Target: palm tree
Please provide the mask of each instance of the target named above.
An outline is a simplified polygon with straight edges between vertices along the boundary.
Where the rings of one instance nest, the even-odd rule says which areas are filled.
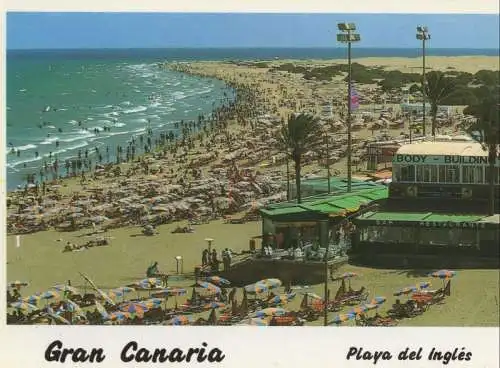
[[[318,119],[310,115],[302,113],[300,114],[295,114],[288,118],[287,124],[283,125],[280,133],[279,140],[281,147],[294,162],[295,166],[295,176],[297,195],[297,203],[301,203],[301,174],[302,156],[311,146],[312,141],[314,140],[315,134],[319,130],[318,125]]]
[[[432,123],[431,127],[432,131],[432,136],[435,136],[436,131],[438,106],[449,96],[453,93],[455,84],[453,79],[445,76],[443,72],[431,72],[427,74],[425,83],[424,88],[424,93],[426,97],[430,103],[431,111]]]
[[[489,207],[488,211],[490,216],[494,215],[495,211],[495,177],[497,177],[495,164],[499,153],[500,138],[499,105],[499,93],[498,89],[492,90],[482,98],[480,104],[469,106],[464,109],[464,114],[474,115],[477,119],[476,122],[469,127],[468,131],[471,136],[482,145],[483,149],[488,152],[489,174]]]

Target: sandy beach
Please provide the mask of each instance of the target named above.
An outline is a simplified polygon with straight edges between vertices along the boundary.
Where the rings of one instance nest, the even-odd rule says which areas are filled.
[[[22,291],[27,295],[70,280],[75,287],[85,286],[78,272],[88,274],[101,289],[111,289],[145,277],[145,269],[156,260],[162,273],[176,274],[175,256],[183,256],[183,275],[171,285],[188,288],[194,282],[190,275],[201,262],[201,252],[206,246],[205,238],[213,238],[216,250],[229,248],[238,253],[248,248],[250,238],[261,235],[261,221],[253,221],[242,224],[226,224],[222,216],[241,216],[254,207],[286,199],[284,187],[286,166],[277,146],[276,135],[282,119],[297,111],[307,111],[321,116],[324,104],[341,103],[346,91],[346,84],[339,78],[329,82],[304,81],[298,74],[272,73],[268,69],[222,62],[196,62],[170,66],[197,75],[216,77],[246,91],[245,96],[233,110],[221,111],[221,120],[205,131],[193,129],[185,140],[146,155],[140,161],[120,163],[121,172],[117,175],[113,171],[117,164],[106,168],[101,175],[89,175],[83,183],[80,177],[61,180],[48,186],[47,194],[29,194],[34,198],[26,201],[21,193],[10,193],[11,206],[8,211],[9,235],[7,239],[7,280],[25,280],[30,284]],[[498,270],[461,270],[454,280],[452,296],[444,304],[435,306],[422,316],[404,321],[400,325],[437,326],[498,326]],[[109,239],[109,246],[98,247],[63,253],[63,248],[68,242],[80,245],[96,237],[89,222],[76,231],[64,232],[51,229],[21,236],[21,246],[16,248],[15,225],[19,220],[18,206],[26,202],[30,210],[22,216],[34,215],[36,222],[42,214],[36,207],[40,196],[46,214],[50,208],[54,212],[49,223],[62,226],[70,221],[60,214],[62,208],[81,207],[86,217],[109,216],[112,208],[123,210],[116,217],[117,227],[98,234]],[[384,295],[390,300],[383,308],[391,307],[394,290],[429,279],[423,270],[378,270],[345,265],[338,272],[353,271],[363,275],[353,282],[357,287],[366,286],[371,296]],[[430,57],[426,61],[431,70],[453,70],[474,73],[481,69],[499,70],[499,60],[495,57]],[[354,161],[360,173],[364,165],[365,143],[376,138],[382,130],[394,139],[408,132],[409,122],[404,121],[396,127],[375,127],[373,123],[363,124],[354,132]],[[338,126],[331,135],[335,142],[332,151],[332,173],[342,177],[346,171],[345,148],[345,129],[338,109],[329,117],[323,117],[324,128]],[[405,72],[419,73],[421,58],[362,58],[353,62]],[[373,85],[358,85],[358,93],[369,101],[360,107],[367,110],[395,107],[395,111],[389,121],[400,121],[394,101],[397,96],[384,96],[383,101]],[[152,198],[157,198],[156,207],[161,207],[166,220],[155,227],[160,235],[142,236],[140,219],[154,215],[147,209]],[[303,175],[314,174],[326,177],[326,167],[318,164],[318,153],[313,153],[302,169]],[[208,217],[210,222],[194,226],[194,233],[171,234],[179,226],[187,226],[187,218]],[[307,61],[273,60],[270,65],[289,63],[318,66],[345,63],[345,60],[315,60]],[[457,107],[457,117],[439,134],[460,133],[462,118]],[[300,296],[286,307],[293,311],[299,308]],[[310,289],[322,296],[322,285],[310,285]],[[124,210],[141,205],[136,216]],[[438,289],[442,280],[430,280]],[[332,282],[330,288],[334,293],[339,286]],[[98,224],[99,230],[107,228]]]

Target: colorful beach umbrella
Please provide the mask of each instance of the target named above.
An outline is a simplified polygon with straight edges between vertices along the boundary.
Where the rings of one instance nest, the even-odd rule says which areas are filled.
[[[408,295],[414,292],[418,291],[418,288],[414,286],[408,286],[410,287],[405,287],[397,291],[393,294],[395,296]]]
[[[264,279],[256,283],[265,285],[271,289],[280,287],[282,285],[282,281],[278,279],[274,278],[269,278],[271,279]]]
[[[263,293],[269,291],[269,287],[263,284],[255,283],[256,284],[251,284],[244,287],[244,290],[249,293],[252,294],[258,294]]]
[[[139,303],[137,303],[143,306],[147,309],[153,309],[161,307],[162,302],[165,300],[157,298],[152,298]]]
[[[67,310],[71,312],[85,317],[85,313],[83,311],[77,304],[72,301],[68,299],[65,303],[66,305]]]
[[[187,294],[187,290],[182,288],[168,287],[169,288],[164,288],[152,294],[153,297],[157,297],[180,296],[185,295]]]
[[[213,309],[222,308],[226,307],[226,304],[219,302],[213,302],[206,304],[204,307],[204,309]]]
[[[29,303],[22,301],[18,301],[20,302],[15,302],[10,304],[11,307],[16,309],[31,312],[38,310],[38,307]]]
[[[135,289],[131,287],[126,286],[122,286],[111,290],[114,291],[119,292],[125,294],[135,291]]]
[[[120,307],[121,311],[130,313],[133,316],[137,316],[141,318],[142,318],[144,314],[148,309],[147,307],[141,304],[137,303],[128,303]]]
[[[350,320],[354,319],[356,315],[352,313],[347,313],[349,314],[340,314],[336,316],[331,320],[329,324],[334,324],[332,323],[338,324]]]
[[[346,314],[353,314],[357,315],[365,313],[368,309],[368,308],[363,305],[359,305],[359,306],[354,307]]]
[[[218,285],[229,285],[231,284],[230,281],[219,276],[210,276],[206,278],[205,277],[205,281]]]
[[[272,305],[285,304],[294,299],[296,295],[295,293],[289,293],[291,294],[287,294],[277,295],[271,298],[268,302],[268,303]]]
[[[163,284],[163,282],[160,278],[156,278],[155,277],[151,278],[147,278],[139,281],[136,285],[141,288],[144,289],[150,289],[161,288]]]
[[[27,282],[16,280],[14,281],[9,283],[9,286],[13,288],[18,288],[18,289],[22,287],[27,286],[30,284]]]
[[[383,296],[375,296],[369,303],[369,304],[373,304],[378,305],[383,304],[386,300],[387,299]]]
[[[175,316],[170,320],[168,322],[169,325],[187,325],[194,322],[194,317],[191,315],[178,315],[180,316]]]
[[[51,299],[56,299],[60,298],[60,294],[55,291],[51,290],[48,290],[40,295],[40,299],[48,300]]]
[[[124,295],[124,293],[117,290],[109,290],[107,293],[108,296],[113,299],[114,299],[125,296]]]
[[[63,324],[70,325],[71,325],[71,322],[66,319],[60,315],[53,313],[48,313],[47,315],[53,319],[55,321]]]
[[[221,293],[221,289],[217,286],[208,282],[200,281],[198,281],[197,284],[201,287],[210,291],[216,294],[217,294]]]
[[[425,289],[430,287],[431,285],[431,283],[429,282],[421,282],[416,286],[420,289]]]
[[[456,271],[453,271],[444,269],[431,273],[432,278],[433,277],[443,279],[450,279],[456,276]]]
[[[25,297],[22,298],[21,301],[34,305],[37,305],[41,298],[40,295],[39,295],[33,294],[35,295],[32,295]]]
[[[115,320],[121,321],[132,318],[132,316],[130,313],[118,311],[116,312],[114,312],[108,315],[108,319],[112,321],[117,321]]]
[[[375,304],[369,303],[371,304],[366,304],[362,305],[368,310],[371,310],[376,309],[380,306],[379,304]]]
[[[267,308],[254,312],[252,316],[253,317],[261,318],[269,316],[282,316],[289,312],[288,311],[282,308],[272,307],[271,308]]]

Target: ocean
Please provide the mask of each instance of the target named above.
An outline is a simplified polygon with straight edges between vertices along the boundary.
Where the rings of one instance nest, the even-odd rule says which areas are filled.
[[[343,58],[347,55],[345,48],[273,49],[269,48],[225,49],[156,49],[52,50],[7,50],[7,134],[6,138],[7,186],[9,190],[26,183],[27,174],[38,174],[44,163],[56,158],[61,162],[87,150],[92,154],[96,147],[102,152],[105,147],[110,147],[110,152],[115,152],[115,146],[124,144],[134,136],[142,135],[149,127],[155,132],[174,130],[174,123],[183,120],[197,120],[199,114],[208,115],[214,107],[234,98],[234,91],[219,80],[208,78],[200,78],[158,68],[157,63],[165,61],[271,59],[275,58],[314,59]],[[420,57],[420,49],[379,49],[357,48],[353,52],[353,57]],[[426,54],[444,56],[477,55],[498,56],[498,50],[448,49],[431,49]]]

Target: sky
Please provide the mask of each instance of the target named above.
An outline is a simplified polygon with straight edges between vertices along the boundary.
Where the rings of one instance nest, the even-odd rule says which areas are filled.
[[[415,29],[417,25],[427,25],[432,38],[428,47],[441,48],[499,48],[499,15],[455,14],[431,15],[417,14],[319,14],[183,13],[11,13],[7,14],[7,49],[130,48],[262,47],[336,47],[336,23],[341,22],[355,22],[362,39],[356,47],[391,48],[419,48]]]

